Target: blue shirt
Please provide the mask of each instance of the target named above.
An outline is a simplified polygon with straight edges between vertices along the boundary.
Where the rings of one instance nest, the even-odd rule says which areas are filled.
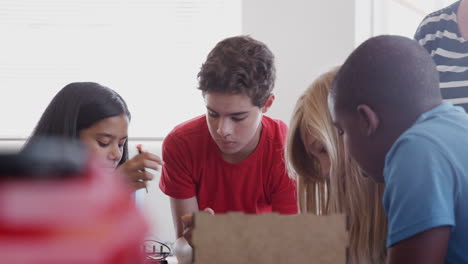
[[[468,115],[459,107],[455,107],[450,103],[446,102],[421,115],[413,125],[398,138],[386,156],[384,172],[385,186],[383,201],[388,220],[389,229],[386,247],[390,247],[399,242],[426,230],[440,226],[451,226],[451,230],[446,259],[446,263],[468,263]]]
[[[419,26],[414,37],[429,53],[432,57],[437,66],[437,69],[439,73],[441,93],[443,98],[463,107],[468,113],[468,41],[463,38],[459,30],[457,15],[460,1],[458,1],[445,8],[432,13],[425,17]]]

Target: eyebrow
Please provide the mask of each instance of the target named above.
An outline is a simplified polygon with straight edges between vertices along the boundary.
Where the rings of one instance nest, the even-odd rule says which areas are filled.
[[[229,116],[236,116],[243,115],[249,113],[248,111],[244,111],[242,112],[238,112],[226,114]],[[217,112],[210,108],[211,107],[206,106],[206,108],[210,111],[215,113],[218,114]]]
[[[97,133],[97,136],[106,137],[113,138],[111,139],[116,139],[117,137],[113,135],[106,133]],[[118,140],[124,140],[125,138],[125,140],[129,137],[127,136],[124,137]]]

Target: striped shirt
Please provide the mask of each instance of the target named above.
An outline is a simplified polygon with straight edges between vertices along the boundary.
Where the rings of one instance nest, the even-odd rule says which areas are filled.
[[[442,96],[445,100],[451,101],[454,104],[462,106],[468,113],[468,41],[461,36],[457,21],[457,11],[461,1],[458,1],[445,8],[432,13],[425,17],[419,26],[415,34],[415,39],[429,52],[436,64],[440,79],[440,85]]]

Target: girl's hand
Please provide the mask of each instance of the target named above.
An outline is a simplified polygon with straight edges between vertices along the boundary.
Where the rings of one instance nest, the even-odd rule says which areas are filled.
[[[155,177],[146,169],[152,169],[158,171],[160,170],[160,168],[164,163],[160,157],[156,155],[149,152],[143,152],[135,156],[121,165],[117,169],[118,173],[124,176],[131,185],[137,190],[141,188],[145,188],[147,184],[147,181],[151,180]]]

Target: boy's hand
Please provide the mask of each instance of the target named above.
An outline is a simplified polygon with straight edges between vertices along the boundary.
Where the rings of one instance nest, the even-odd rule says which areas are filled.
[[[192,248],[194,247],[192,243],[192,239],[193,223],[193,214],[190,214],[182,216],[183,231],[183,235],[186,240]],[[205,208],[204,211],[212,215],[214,215],[215,214],[213,209],[209,208]]]

